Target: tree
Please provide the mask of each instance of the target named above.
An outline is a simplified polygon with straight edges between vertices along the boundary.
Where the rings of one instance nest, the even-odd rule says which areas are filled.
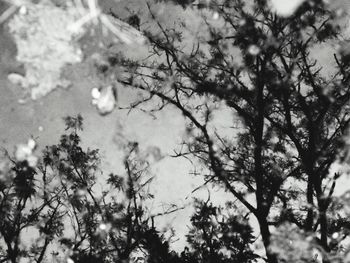
[[[249,262],[256,257],[249,247],[253,240],[252,229],[247,223],[247,218],[225,214],[222,209],[197,200],[197,211],[191,218],[193,226],[188,236],[191,252],[187,247],[180,255],[171,250],[169,243],[154,225],[154,218],[163,214],[149,215],[145,201],[153,197],[146,189],[152,178],[147,172],[148,164],[139,157],[138,143],[130,143],[127,148],[124,162],[126,175],[109,174],[105,184],[110,190],[97,191],[94,187],[98,179],[100,161],[98,150],[84,149],[80,146],[80,138],[79,133],[82,129],[82,116],[65,118],[67,133],[62,135],[58,144],[46,147],[38,164],[34,166],[27,159],[19,161],[6,154],[2,161],[0,206],[1,217],[0,222],[1,244],[5,249],[0,249],[0,262],[7,262],[69,262],[125,262],[143,260],[150,263],[168,262],[172,263],[201,262],[241,262]],[[28,238],[28,231],[32,238]]]
[[[305,1],[291,17],[280,17],[272,11],[267,1],[262,0],[246,1],[237,0],[232,1],[220,0],[196,6],[205,14],[214,14],[218,19],[213,22],[207,16],[202,17],[209,35],[197,39],[190,50],[178,27],[168,28],[159,22],[150,4],[147,9],[158,31],[144,31],[154,52],[146,60],[133,61],[120,55],[109,54],[129,74],[119,75],[119,83],[145,91],[150,97],[142,100],[157,98],[161,101],[160,109],[169,104],[175,106],[187,119],[190,140],[184,142],[177,156],[191,156],[197,158],[209,171],[205,176],[207,183],[212,183],[231,193],[234,200],[238,200],[257,220],[266,256],[265,261],[272,263],[279,262],[278,254],[273,250],[271,227],[280,227],[287,221],[311,238],[311,243],[321,251],[323,262],[328,262],[337,255],[331,236],[337,231],[347,229],[346,223],[339,227],[341,221],[349,222],[346,218],[335,218],[331,215],[332,207],[337,201],[332,197],[339,174],[330,174],[330,167],[336,160],[345,158],[343,137],[346,132],[350,120],[348,112],[349,90],[349,60],[345,53],[334,53],[333,71],[331,75],[324,73],[318,60],[310,53],[322,44],[327,45],[339,41],[342,31],[337,23],[338,15],[322,1],[315,0]],[[221,103],[236,116],[232,120],[232,136],[223,135],[213,126],[214,110]],[[186,8],[191,1],[178,1]],[[141,100],[135,107],[142,105]],[[333,225],[339,225],[336,231]]]
[[[253,262],[258,256],[253,253],[250,247],[254,240],[253,230],[248,223],[247,217],[232,215],[225,215],[225,211],[231,208],[215,207],[210,203],[197,200],[195,213],[191,216],[192,228],[189,232],[188,236],[188,241],[193,250],[191,257],[193,262],[249,262]]]
[[[175,106],[187,119],[189,133],[175,156],[196,159],[204,167],[203,174],[207,184],[211,183],[232,194],[232,201],[241,205],[216,207],[209,202],[198,201],[197,210],[191,219],[193,225],[188,235],[189,246],[179,255],[170,251],[169,244],[154,226],[153,217],[145,214],[144,200],[151,197],[144,188],[150,180],[143,181],[148,163],[138,159],[137,144],[130,143],[124,161],[126,176],[110,175],[106,183],[112,190],[96,194],[94,187],[99,165],[98,150],[82,150],[79,134],[82,124],[82,117],[66,118],[68,133],[63,135],[59,143],[46,148],[39,166],[34,165],[33,158],[9,158],[9,162],[2,167],[0,189],[0,228],[1,238],[0,261],[16,262],[23,260],[42,262],[48,259],[50,253],[59,260],[63,253],[54,248],[58,243],[69,251],[67,257],[76,262],[126,262],[134,252],[144,253],[149,262],[252,262],[259,257],[266,262],[314,262],[316,255],[324,262],[349,262],[349,248],[342,245],[349,237],[349,223],[348,194],[338,198],[333,196],[340,174],[331,172],[330,167],[336,160],[347,161],[348,155],[343,138],[347,131],[349,120],[349,56],[343,49],[333,55],[332,74],[326,74],[312,52],[321,45],[330,45],[342,38],[342,31],[337,22],[338,16],[321,0],[304,1],[294,14],[288,17],[281,17],[274,13],[266,0],[217,0],[209,3],[200,1],[193,10],[202,13],[208,34],[200,37],[193,43],[193,48],[188,49],[189,41],[183,37],[178,27],[167,27],[159,22],[151,4],[147,5],[151,19],[158,30],[144,31],[153,52],[146,60],[136,61],[113,54],[108,55],[109,67],[118,66],[117,75],[125,68],[126,74],[119,74],[119,83],[142,90],[148,96],[135,103],[130,108],[142,107],[142,103],[157,98],[157,111],[169,104]],[[219,106],[233,113],[230,134],[223,134],[214,122]],[[265,253],[259,256],[253,253],[251,247],[255,239],[249,218],[256,218]],[[35,241],[23,241],[24,231],[35,231]],[[179,4],[185,9],[193,5],[191,1],[171,1]],[[142,24],[133,25],[142,29]]]
[[[102,192],[93,188],[97,181],[97,175],[102,176],[99,170],[100,158],[97,150],[85,149],[81,147],[79,133],[82,129],[82,116],[65,118],[67,133],[62,135],[58,144],[45,147],[40,163],[36,166],[32,166],[27,160],[16,160],[8,155],[3,159],[1,172],[0,191],[0,229],[1,237],[0,262],[48,262],[70,260],[76,262],[127,262],[134,253],[150,255],[166,244],[159,233],[154,227],[153,218],[145,206],[145,201],[153,196],[146,189],[152,178],[148,172],[148,164],[138,156],[138,143],[130,143],[126,152],[124,162],[126,174],[122,175],[109,174],[106,180],[106,187]],[[168,258],[170,254],[169,247],[165,248],[164,253]],[[32,239],[28,238],[28,232],[32,234]]]

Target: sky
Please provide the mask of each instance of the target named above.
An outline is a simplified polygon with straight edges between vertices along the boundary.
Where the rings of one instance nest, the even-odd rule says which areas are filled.
[[[81,114],[84,119],[84,130],[81,135],[83,146],[100,149],[102,161],[102,169],[106,175],[110,172],[123,173],[123,153],[120,144],[126,141],[138,141],[142,151],[147,151],[153,148],[159,148],[163,158],[157,162],[150,158],[152,172],[156,175],[151,190],[155,197],[149,207],[156,213],[166,209],[167,205],[175,203],[181,207],[187,207],[178,212],[158,219],[160,228],[173,227],[178,235],[183,238],[172,245],[175,250],[183,250],[185,235],[188,230],[189,220],[192,210],[191,201],[194,196],[207,198],[207,191],[198,191],[194,194],[190,194],[192,190],[203,183],[201,176],[194,177],[190,173],[193,167],[186,159],[166,157],[166,155],[173,154],[173,150],[178,147],[185,132],[185,124],[184,119],[175,108],[168,107],[155,114],[156,118],[140,111],[116,110],[106,116],[100,116],[91,102],[91,89],[100,86],[100,81],[91,72],[91,68],[89,63],[78,64],[67,69],[68,77],[74,84],[68,89],[56,89],[48,95],[40,99],[33,101],[24,96],[24,91],[8,81],[7,74],[14,72],[23,72],[23,69],[16,60],[16,51],[15,44],[3,26],[0,30],[0,87],[1,91],[0,102],[0,136],[1,146],[13,154],[16,144],[25,143],[32,136],[38,144],[37,154],[44,146],[57,143],[60,135],[64,132],[64,126],[63,117]],[[139,95],[133,90],[118,87],[118,107],[124,108]],[[145,55],[145,50],[140,47],[132,47],[121,44],[116,49],[127,53],[131,56]],[[95,46],[90,47],[91,36],[83,40],[86,45],[87,57],[95,51]],[[221,116],[223,122],[231,122],[231,115],[227,113]],[[227,199],[226,194],[218,194],[217,202],[222,204],[222,200]],[[104,8],[109,9],[108,2],[104,1]],[[177,19],[176,14],[172,11],[172,18]],[[131,1],[127,4],[138,4],[137,1]],[[18,103],[23,97],[26,103]],[[104,180],[99,180],[102,188]],[[182,8],[176,7],[177,12]]]
[[[150,206],[155,211],[160,211],[165,204],[175,203],[186,208],[161,219],[159,225],[165,228],[172,225],[180,238],[188,232],[189,218],[192,211],[191,202],[193,196],[206,198],[208,193],[204,190],[191,194],[191,190],[203,183],[202,177],[191,175],[192,166],[187,160],[178,158],[165,157],[176,149],[185,133],[185,122],[182,116],[176,109],[168,107],[157,113],[155,118],[141,111],[129,111],[117,109],[107,116],[100,116],[91,103],[91,89],[100,86],[99,80],[91,72],[91,67],[86,63],[78,64],[68,69],[68,75],[74,85],[68,89],[57,89],[42,99],[34,101],[28,99],[23,105],[18,102],[23,96],[23,90],[8,81],[7,75],[12,72],[19,72],[24,71],[15,60],[16,52],[15,44],[10,36],[2,26],[0,30],[0,136],[1,146],[12,152],[15,146],[20,143],[24,143],[32,136],[37,142],[39,146],[38,152],[43,146],[57,143],[64,130],[63,116],[81,114],[84,119],[84,130],[82,134],[83,146],[100,149],[102,160],[102,168],[106,174],[110,172],[118,173],[123,171],[123,153],[119,144],[126,140],[138,141],[142,150],[146,151],[152,148],[158,148],[164,157],[157,161],[150,158],[153,172],[156,176],[151,188],[156,197]],[[182,17],[186,23],[192,23],[192,32],[186,32],[187,36],[194,36],[202,30],[200,22],[192,16],[190,11],[173,6],[171,10],[157,8],[157,12],[162,22],[170,24]],[[145,7],[140,5],[138,0],[125,1],[102,1],[102,7],[106,10],[110,9],[122,16],[126,16],[125,6],[143,12]],[[126,88],[118,87],[118,107],[125,107],[138,96],[137,92]],[[228,128],[226,124],[232,122],[233,114],[226,110],[217,110],[215,117],[216,125],[223,131]],[[116,49],[134,57],[145,55],[146,47],[127,46],[120,43]],[[318,50],[315,54],[325,67],[326,71],[329,64],[329,49],[325,47]],[[215,203],[222,204],[231,197],[227,194],[217,191],[214,195]],[[184,238],[173,244],[174,249],[181,250],[184,244]],[[87,54],[93,53],[95,47],[86,46]],[[92,37],[85,39],[85,43],[89,43]]]

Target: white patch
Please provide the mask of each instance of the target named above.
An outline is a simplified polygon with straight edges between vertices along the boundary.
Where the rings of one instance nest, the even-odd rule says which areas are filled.
[[[31,137],[26,144],[19,144],[16,146],[15,155],[16,160],[20,162],[25,161],[27,161],[29,166],[31,167],[35,167],[37,165],[38,161],[38,157],[37,157],[33,154],[33,150],[34,150],[36,146],[36,143]]]
[[[25,104],[26,102],[26,100],[24,99],[18,99],[18,103],[21,104]]]
[[[97,88],[93,88],[91,91],[91,95],[93,99],[98,99],[99,98],[101,94],[99,90]]]
[[[38,162],[38,157],[37,157],[33,155],[29,155],[27,158],[28,165],[31,167],[36,167],[36,166]]]
[[[276,12],[277,15],[284,17],[288,17],[292,15],[305,0],[270,0],[270,5],[274,12]]]
[[[99,228],[101,229],[99,230],[106,230],[107,229],[107,225],[105,224],[100,224]]]
[[[23,15],[27,14],[27,10],[26,5],[25,7],[24,5],[20,7],[19,12],[22,16]]]
[[[12,84],[22,86],[26,85],[26,81],[25,77],[19,74],[15,73],[11,73],[8,75],[8,79]]]
[[[101,115],[105,115],[111,113],[114,109],[116,106],[116,99],[117,99],[115,94],[114,87],[111,85],[102,89],[101,92],[100,97],[99,95],[98,99],[94,99],[92,100],[92,104],[96,106],[98,110],[98,111]]]
[[[218,20],[219,18],[219,13],[218,12],[214,12],[213,17],[214,20]]]
[[[336,232],[332,234],[332,238],[334,239],[338,239],[339,238],[339,234],[340,233]]]
[[[258,46],[254,45],[250,45],[248,48],[248,53],[252,55],[253,56],[255,56],[259,54],[261,50],[260,49]]]
[[[21,162],[22,161],[26,160],[28,156],[30,156],[32,154],[32,150],[28,145],[22,144],[18,144],[16,148],[15,155],[16,160]]]
[[[33,150],[35,148],[36,144],[36,142],[31,138],[29,139],[27,144],[30,149]]]

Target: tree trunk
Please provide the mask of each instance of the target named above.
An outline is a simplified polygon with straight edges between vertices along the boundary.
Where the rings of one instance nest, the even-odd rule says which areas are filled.
[[[314,210],[313,193],[313,188],[314,190],[313,183],[313,179],[312,177],[313,175],[308,174],[308,180],[306,194],[308,206],[307,211],[308,209],[305,225],[305,230],[309,232],[312,231],[313,224],[314,220],[314,215],[313,208]]]
[[[271,240],[271,233],[270,233],[267,221],[265,217],[260,217],[262,218],[258,218],[258,219],[260,230],[261,235],[265,249],[267,260],[268,263],[278,263],[277,256],[272,252],[270,248]]]

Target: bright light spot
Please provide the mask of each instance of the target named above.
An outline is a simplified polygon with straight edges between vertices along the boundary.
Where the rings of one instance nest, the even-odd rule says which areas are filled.
[[[39,132],[41,132],[45,129],[41,126],[38,127]]]
[[[93,99],[98,99],[99,98],[101,94],[99,90],[97,88],[93,88],[91,91],[91,95]]]
[[[30,139],[29,139],[27,144],[29,148],[33,150],[35,148],[36,144],[36,143],[32,138]]]
[[[74,263],[74,261],[70,258],[68,258],[67,261],[67,263]]]
[[[250,45],[248,48],[248,53],[254,56],[258,55],[260,52],[261,51],[259,47],[255,45]]]
[[[294,14],[294,13],[298,8],[305,0],[270,0],[270,3],[271,7],[276,14],[283,17],[288,17]]]
[[[105,224],[100,224],[99,228],[101,229],[99,230],[106,230],[107,229],[107,225]]]
[[[219,19],[219,13],[218,12],[214,12],[213,17],[214,21],[215,20]]]
[[[19,10],[19,12],[21,15],[25,15],[27,13],[27,9],[26,6],[21,6]]]
[[[335,239],[337,239],[339,237],[339,233],[336,232],[332,234],[332,238]]]
[[[36,143],[32,138],[28,140],[27,144],[19,144],[16,146],[15,155],[15,159],[20,162],[27,160],[29,166],[31,167],[35,167],[37,165],[38,159],[39,158],[34,155],[33,154],[33,150],[34,150],[36,146]]]
[[[114,109],[116,106],[116,99],[117,101],[116,93],[116,89],[111,85],[102,89],[101,92],[100,96],[96,99],[93,99],[91,104],[96,105],[96,106],[98,110],[101,115],[105,115],[111,113]]]
[[[15,157],[17,161],[22,161],[26,160],[27,157],[32,154],[32,150],[28,145],[22,144],[18,144],[20,145],[17,145],[15,153]]]

